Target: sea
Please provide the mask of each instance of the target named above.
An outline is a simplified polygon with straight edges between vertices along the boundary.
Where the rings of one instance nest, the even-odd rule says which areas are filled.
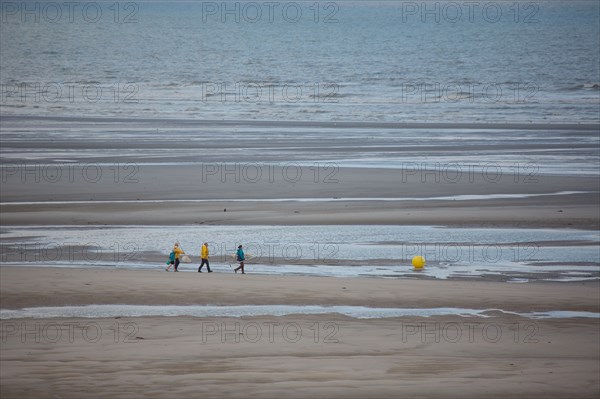
[[[599,123],[600,117],[600,3],[596,0],[559,1],[555,0],[463,2],[445,1],[198,1],[93,1],[61,2],[1,0],[0,25],[1,115],[45,115],[79,117],[177,118],[207,120],[445,122]]]

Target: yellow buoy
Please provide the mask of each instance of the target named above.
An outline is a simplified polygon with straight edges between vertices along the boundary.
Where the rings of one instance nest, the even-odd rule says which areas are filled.
[[[421,269],[425,266],[426,262],[424,257],[422,256],[416,256],[412,258],[412,265],[413,265],[415,269]]]

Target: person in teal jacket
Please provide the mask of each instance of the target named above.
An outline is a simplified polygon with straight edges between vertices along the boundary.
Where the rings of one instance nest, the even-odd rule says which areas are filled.
[[[237,250],[236,253],[236,261],[239,262],[240,266],[233,270],[236,274],[237,272],[237,271],[241,269],[241,273],[245,275],[244,268],[244,263],[245,257],[244,252],[242,248],[242,245],[239,245]]]
[[[171,253],[168,267],[165,270],[168,272],[172,265],[173,267],[174,265],[174,271],[178,273],[178,267],[180,263],[180,255],[186,254],[185,253],[181,248],[179,244],[179,242],[176,242]]]

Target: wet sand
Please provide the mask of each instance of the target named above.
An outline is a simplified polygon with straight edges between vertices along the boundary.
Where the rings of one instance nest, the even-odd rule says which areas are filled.
[[[35,184],[22,179],[19,171],[7,177],[1,194],[0,219],[3,225],[30,225],[145,224],[164,225],[181,224],[278,225],[327,224],[380,224],[531,227],[569,227],[583,229],[598,229],[600,218],[600,182],[594,177],[557,176],[545,175],[536,177],[537,181],[526,183],[509,174],[503,175],[494,182],[480,175],[473,176],[473,182],[467,174],[456,182],[442,179],[448,172],[378,169],[340,168],[335,173],[336,182],[313,181],[315,171],[307,167],[301,168],[304,180],[293,183],[281,179],[271,182],[266,178],[254,183],[237,176],[208,176],[202,181],[202,167],[198,165],[141,165],[137,173],[137,182],[129,184],[112,182],[113,177],[105,174],[104,180],[94,183],[79,181],[72,183],[66,178],[53,183],[43,180]],[[530,194],[527,198],[434,199],[440,197]],[[547,195],[561,192],[576,192],[564,195]],[[282,173],[282,168],[275,168],[274,174]],[[270,173],[269,167],[263,165],[265,173]]]
[[[600,182],[590,168],[597,156],[597,124],[439,124],[182,120],[173,119],[79,118],[4,116],[0,120],[2,129],[0,219],[2,225],[175,224],[294,224],[424,224],[464,226],[564,227],[599,229]],[[455,200],[455,196],[517,195],[513,198]],[[368,164],[372,159],[391,163],[390,168]],[[303,201],[271,202],[283,199],[298,199]],[[547,195],[562,192],[577,192],[569,195]],[[588,175],[577,172],[584,165]],[[130,201],[125,203],[105,203],[101,201]],[[167,202],[187,200],[212,202]],[[543,195],[517,198],[523,195]]]

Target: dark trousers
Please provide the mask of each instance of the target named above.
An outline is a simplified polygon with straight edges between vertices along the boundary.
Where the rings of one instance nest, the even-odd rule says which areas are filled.
[[[180,262],[179,258],[176,258],[175,261],[174,266],[174,270],[177,271],[178,271],[178,267],[180,263]]]
[[[206,264],[207,269],[210,273],[211,269],[210,268],[208,259],[205,259],[203,258],[199,267],[198,272],[200,272],[203,266]]]
[[[242,261],[241,260],[240,265],[238,268],[234,269],[236,271],[241,269],[241,272],[244,273],[245,273],[244,270],[244,262]]]

